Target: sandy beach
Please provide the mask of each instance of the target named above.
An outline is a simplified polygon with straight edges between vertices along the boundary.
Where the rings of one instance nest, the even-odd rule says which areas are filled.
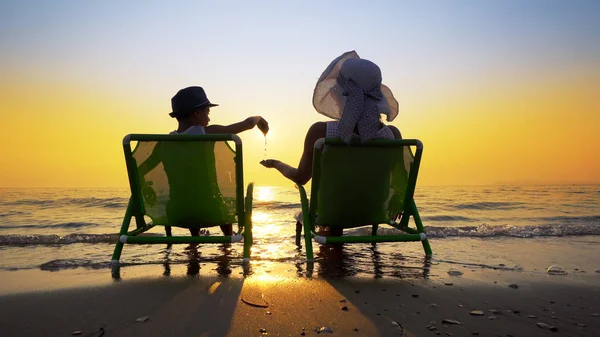
[[[600,330],[600,290],[597,272],[591,271],[561,275],[505,269],[474,269],[468,266],[459,266],[462,275],[450,276],[446,265],[434,263],[424,269],[425,276],[402,279],[322,276],[312,274],[305,264],[292,268],[284,264],[273,264],[268,271],[253,272],[238,265],[227,278],[213,271],[213,265],[206,264],[198,274],[189,276],[185,265],[171,266],[166,276],[164,266],[135,266],[112,270],[103,269],[97,270],[78,269],[53,272],[31,270],[0,273],[4,293],[0,298],[0,321],[3,336],[67,336],[78,333],[82,336],[309,336],[320,334],[343,336],[596,336]]]

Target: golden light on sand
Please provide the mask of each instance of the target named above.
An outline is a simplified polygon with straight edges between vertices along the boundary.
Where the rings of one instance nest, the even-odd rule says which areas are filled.
[[[222,283],[217,281],[212,284],[208,290],[208,293],[212,295],[217,289],[221,284]]]
[[[261,261],[261,263],[257,265],[253,265],[253,274],[251,280],[258,283],[278,283],[286,280],[288,278],[284,275],[284,271],[280,270],[281,266],[277,265],[277,263],[273,262]]]

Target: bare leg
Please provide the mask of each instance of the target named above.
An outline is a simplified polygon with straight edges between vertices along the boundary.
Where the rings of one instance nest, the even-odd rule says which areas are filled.
[[[342,236],[343,234],[343,228],[339,227],[330,227],[329,234],[331,236]]]
[[[343,228],[338,227],[322,226],[318,226],[317,229],[317,234],[321,235],[322,236],[342,236],[343,234]]]
[[[231,236],[233,235],[232,224],[229,224],[225,225],[221,225],[220,227],[222,231],[225,236]]]
[[[302,228],[303,226],[301,222],[297,221],[296,226],[296,245],[298,245],[298,247],[301,243],[301,238]]]

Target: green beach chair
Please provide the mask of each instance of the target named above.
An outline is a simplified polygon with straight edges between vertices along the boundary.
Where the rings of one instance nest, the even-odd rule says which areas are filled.
[[[313,172],[310,203],[303,185],[298,186],[301,198],[306,257],[308,261],[313,261],[312,239],[321,244],[334,243],[360,243],[414,241],[421,241],[426,255],[432,254],[423,225],[413,198],[423,147],[419,140],[374,140],[361,144],[355,139],[349,145],[338,139],[322,138],[316,142],[313,160]],[[319,236],[315,230],[316,226],[328,226],[332,228],[352,228],[371,225],[371,236]],[[377,235],[378,228],[382,223],[402,231],[397,234]],[[409,228],[409,220],[412,215],[417,228]],[[300,239],[298,231],[297,243]]]
[[[253,184],[249,184],[244,198],[242,142],[238,135],[170,135],[130,134],[124,138],[123,145],[131,192],[130,197],[112,259],[114,264],[119,261],[124,244],[222,243],[243,242],[243,262],[249,261],[252,242],[252,225],[251,220]],[[238,231],[230,236],[171,236],[171,226],[186,228],[203,228],[238,223]],[[166,226],[166,236],[156,234],[148,235],[140,235],[155,226]],[[131,218],[135,218],[135,229],[130,231]],[[235,143],[235,151],[230,147],[228,142]],[[138,142],[132,152],[132,142]]]

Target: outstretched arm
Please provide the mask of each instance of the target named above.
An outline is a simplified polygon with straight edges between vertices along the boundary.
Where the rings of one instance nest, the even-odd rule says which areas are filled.
[[[264,133],[262,134],[267,134],[269,129],[268,122],[263,118],[259,116],[252,116],[254,117],[249,117],[243,121],[229,125],[225,126],[219,125],[210,125],[205,128],[206,134],[237,134],[244,131],[249,130],[256,126]]]
[[[157,143],[156,143],[153,150],[151,154],[143,163],[138,166],[138,175],[143,178],[143,177],[161,162],[161,143],[159,142]]]
[[[317,140],[326,136],[326,122],[317,122],[311,126],[306,135],[304,145],[303,153],[297,168],[295,168],[278,160],[270,159],[262,161],[261,164],[268,168],[276,168],[282,175],[298,184],[304,185],[312,178],[312,170],[314,145]]]

